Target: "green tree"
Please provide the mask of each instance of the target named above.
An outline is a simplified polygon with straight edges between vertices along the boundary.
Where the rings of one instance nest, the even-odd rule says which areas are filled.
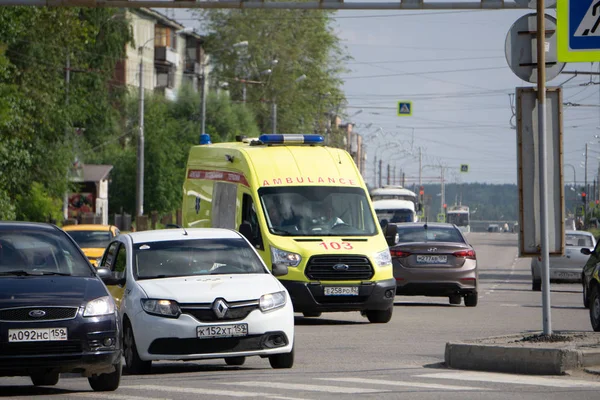
[[[80,149],[90,147],[86,138],[77,138],[73,133],[73,127],[80,127],[89,132],[102,131],[108,120],[114,120],[115,92],[107,90],[116,59],[122,55],[129,36],[116,33],[108,36],[98,37],[100,27],[107,36],[110,29],[104,22],[109,20],[126,27],[128,22],[111,17],[118,11],[113,9],[50,8],[21,7],[0,7],[0,45],[5,48],[5,58],[0,59],[0,90],[2,99],[0,103],[0,153],[8,156],[2,160],[2,174],[0,178],[0,198],[10,203],[22,219],[48,218],[31,209],[30,204],[39,204],[37,197],[41,192],[52,201],[61,199],[69,186],[67,172]],[[72,80],[67,87],[65,76],[67,58],[71,63]],[[33,188],[33,181],[43,186]],[[9,109],[9,113],[1,111]],[[93,144],[95,139],[88,141]]]
[[[272,103],[277,103],[277,131],[293,133],[324,132],[326,115],[340,108],[345,102],[338,74],[343,71],[343,63],[347,58],[331,26],[329,12],[298,10],[211,10],[201,14],[209,34],[206,43],[207,54],[212,54],[215,66],[216,82],[228,82],[232,97],[237,101],[243,100],[241,79],[248,79],[261,84],[247,84],[246,104],[255,114],[261,132],[271,132]],[[237,48],[232,45],[243,41],[249,41],[246,49]],[[270,74],[260,74],[270,69]]]

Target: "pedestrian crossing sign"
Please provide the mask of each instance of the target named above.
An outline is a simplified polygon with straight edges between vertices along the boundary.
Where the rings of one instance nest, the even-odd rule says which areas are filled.
[[[557,5],[557,55],[558,61],[565,62],[592,62],[600,60],[600,0],[558,0]]]
[[[412,102],[408,101],[399,101],[398,104],[397,111],[397,115],[400,116],[411,116],[412,114]]]
[[[469,168],[468,164],[461,164],[460,168],[460,172],[466,173],[469,172]]]

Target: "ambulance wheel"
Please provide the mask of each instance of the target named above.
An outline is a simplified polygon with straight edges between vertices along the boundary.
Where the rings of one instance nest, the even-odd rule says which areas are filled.
[[[393,306],[385,310],[366,310],[365,313],[370,323],[386,323],[390,321],[392,317],[393,311]]]

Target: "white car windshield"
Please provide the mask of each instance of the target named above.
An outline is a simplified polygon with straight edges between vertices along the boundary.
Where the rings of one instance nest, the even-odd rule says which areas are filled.
[[[290,186],[286,187],[278,187],[260,188],[259,194],[269,230],[273,234],[283,236],[371,236],[377,234],[377,230],[367,196],[362,188],[353,187],[305,186]]]
[[[240,239],[196,239],[169,241],[162,241],[141,243],[134,246],[135,268],[135,273],[138,279],[149,279],[182,276],[231,274],[263,274],[268,272],[263,263],[245,240]]]

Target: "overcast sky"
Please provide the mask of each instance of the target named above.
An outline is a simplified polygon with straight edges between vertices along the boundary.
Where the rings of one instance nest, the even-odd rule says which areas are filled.
[[[350,72],[343,75],[349,121],[357,124],[355,129],[366,138],[368,159],[365,179],[372,184],[376,157],[396,168],[396,177],[404,170],[408,188],[419,179],[418,152],[422,153],[423,183],[439,182],[442,168],[448,182],[517,183],[516,139],[515,120],[513,116],[515,87],[534,85],[519,79],[508,66],[505,56],[505,42],[508,31],[516,20],[530,11],[526,10],[386,11],[359,11],[338,11],[333,21],[335,29],[353,60],[348,65]],[[585,143],[589,141],[587,178],[590,183],[597,174],[600,145],[595,137],[600,131],[600,89],[597,76],[578,76],[565,83],[572,75],[562,74],[548,83],[550,87],[563,84],[563,101],[581,105],[564,107],[564,164],[573,165],[564,167],[565,183],[572,183],[575,175],[578,182],[584,182],[584,168],[580,166],[584,159]],[[194,24],[187,10],[162,10],[187,26]],[[395,110],[400,100],[412,101],[413,116],[398,117]],[[599,71],[598,63],[567,64],[564,71]],[[469,165],[469,173],[458,172],[461,164]],[[555,17],[554,9],[547,12]]]

